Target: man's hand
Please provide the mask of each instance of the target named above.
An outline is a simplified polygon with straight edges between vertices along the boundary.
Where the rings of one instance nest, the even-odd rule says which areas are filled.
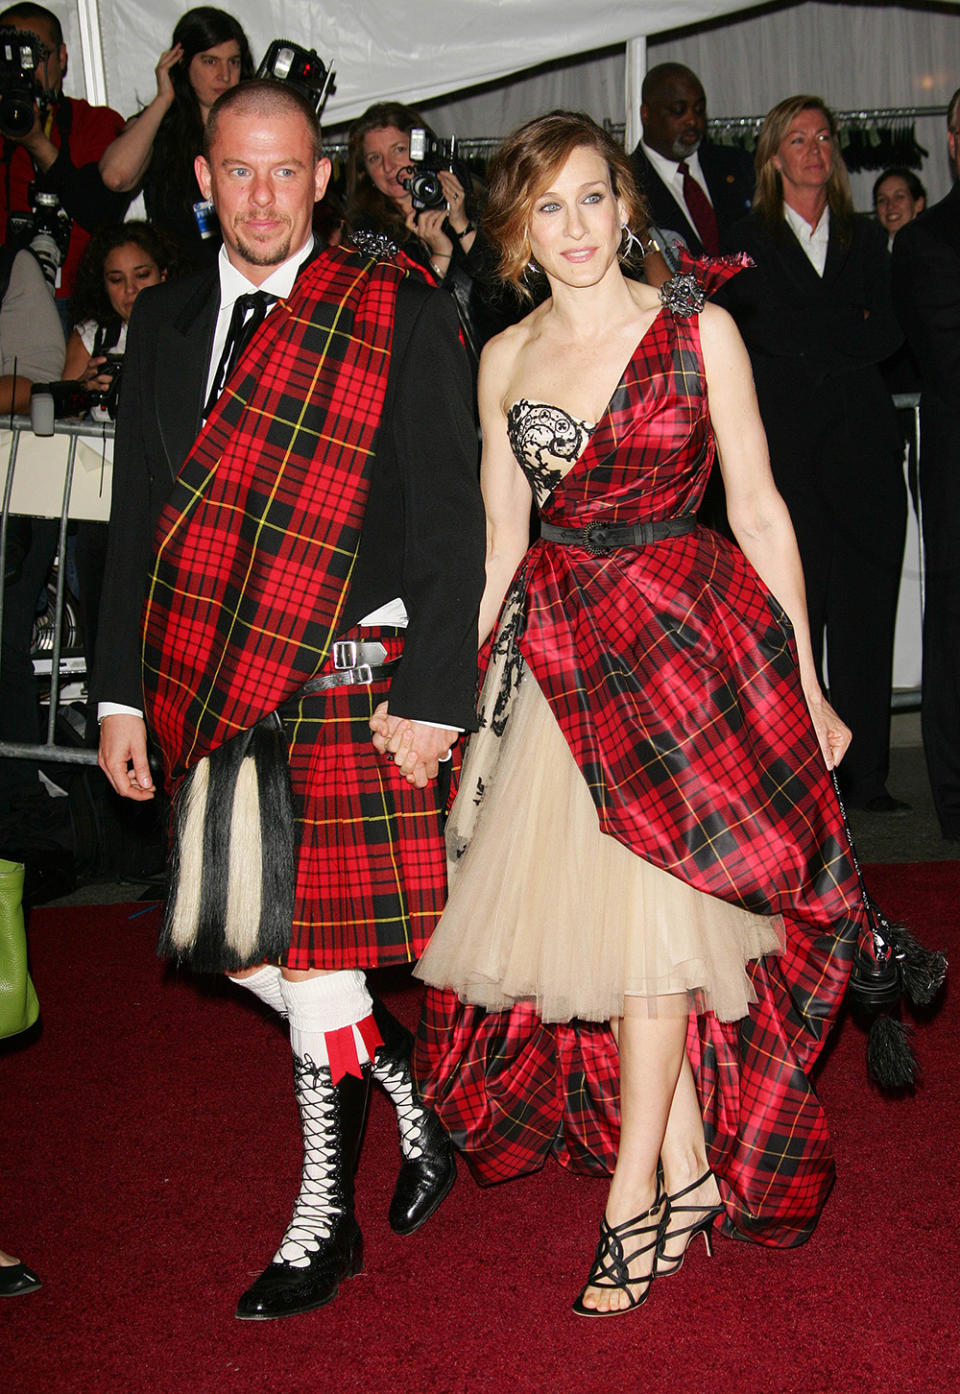
[[[433,727],[410,719],[389,714],[387,702],[383,702],[377,708],[370,722],[374,747],[379,753],[392,756],[400,773],[417,788],[423,788],[437,776],[440,761],[448,755],[459,734],[455,729]]]
[[[147,744],[146,727],[142,718],[125,712],[104,717],[101,723],[98,762],[115,791],[123,797],[139,801],[145,801],[154,798],[155,791],[147,757]]]
[[[39,106],[34,103],[34,120],[30,130],[20,136],[6,138],[20,144],[28,151],[40,171],[47,172],[60,152],[46,134],[41,122]]]

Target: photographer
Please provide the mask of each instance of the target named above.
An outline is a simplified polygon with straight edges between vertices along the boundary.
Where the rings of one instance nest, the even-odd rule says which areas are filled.
[[[0,251],[0,414],[28,413],[30,408],[30,390],[32,383],[49,381],[60,377],[64,359],[63,334],[59,317],[39,262],[31,251],[2,247]]]
[[[445,203],[441,207],[416,210],[407,184],[413,169],[410,153],[410,130],[423,127],[433,137],[419,113],[401,104],[390,102],[372,105],[350,128],[347,176],[347,222],[354,231],[384,233],[456,299],[464,335],[475,366],[484,342],[516,316],[506,313],[489,275],[489,256],[485,242],[477,232],[476,219],[470,206],[470,193],[455,173],[443,168],[437,172]]]
[[[67,68],[67,53],[59,20],[47,8],[31,3],[21,3],[0,12],[0,25],[34,37],[39,41],[41,60],[33,73],[37,96],[32,127],[22,136],[3,135],[0,151],[0,238],[6,239],[8,213],[29,213],[33,206],[32,189],[56,194],[73,223],[57,291],[58,299],[69,299],[78,263],[91,233],[99,224],[121,220],[128,198],[110,193],[101,181],[97,161],[124,125],[121,116],[108,107],[93,107],[83,100],[63,96],[62,80]]]
[[[32,744],[40,741],[40,718],[30,649],[37,599],[45,582],[56,547],[58,525],[54,519],[29,519],[17,517],[10,519],[0,661],[0,739]],[[0,412],[29,412],[31,383],[55,380],[61,376],[64,360],[63,330],[53,297],[40,266],[32,251],[0,248]],[[24,797],[44,803],[47,798],[38,781],[38,766],[32,762],[12,758],[0,760],[0,816],[9,811],[12,800]]]
[[[64,378],[81,382],[95,392],[107,392],[113,379],[104,373],[108,354],[114,362],[124,353],[127,327],[135,299],[141,290],[182,272],[181,259],[170,238],[147,222],[133,221],[100,228],[92,237],[78,269],[71,306],[72,331],[67,346]]]
[[[194,171],[194,160],[201,152],[203,132],[211,106],[222,93],[253,74],[253,63],[247,39],[239,22],[231,14],[212,6],[199,6],[183,14],[174,28],[171,47],[160,56],[156,65],[157,95],[125,128],[103,153],[99,167],[108,189],[131,192],[142,186],[147,213],[152,223],[174,236],[197,267],[214,263],[222,242],[215,217],[208,216],[201,229],[195,205],[202,202]]]

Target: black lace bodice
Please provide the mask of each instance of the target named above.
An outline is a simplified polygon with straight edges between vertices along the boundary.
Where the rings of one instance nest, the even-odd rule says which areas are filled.
[[[521,399],[509,407],[507,415],[508,436],[514,455],[531,485],[538,505],[542,503],[580,456],[596,426],[572,416],[561,408],[545,403]]]

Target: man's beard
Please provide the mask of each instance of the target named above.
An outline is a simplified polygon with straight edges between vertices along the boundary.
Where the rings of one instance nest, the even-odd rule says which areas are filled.
[[[678,138],[673,144],[671,148],[673,158],[679,162],[687,159],[698,151],[702,143],[703,136],[701,135],[696,138],[695,143],[690,144]]]
[[[260,243],[248,241],[243,235],[244,223],[240,222],[234,224],[234,232],[239,252],[250,265],[261,266],[280,265],[291,255],[292,228],[288,220],[285,235],[279,243],[273,243],[268,247]]]

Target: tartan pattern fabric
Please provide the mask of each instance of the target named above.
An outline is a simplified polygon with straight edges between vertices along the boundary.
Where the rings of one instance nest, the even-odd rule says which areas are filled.
[[[292,969],[373,967],[410,962],[422,953],[442,909],[446,894],[446,867],[442,825],[443,781],[432,781],[424,790],[415,789],[399,773],[393,761],[378,755],[370,740],[369,720],[378,704],[388,696],[390,677],[373,684],[328,689],[280,707],[288,742],[297,831],[296,884],[291,943],[283,962]],[[382,642],[390,660],[402,654],[402,631],[364,627],[363,640]],[[322,671],[334,671],[329,658]],[[345,637],[359,637],[359,629]]]
[[[691,1018],[687,1044],[700,1095],[711,1164],[718,1176],[730,1224],[761,1243],[790,1247],[809,1237],[833,1180],[833,1162],[823,1114],[808,1077],[842,1001],[858,936],[868,933],[863,904],[842,817],[801,690],[789,619],[735,547],[701,527],[686,536],[596,557],[584,549],[537,541],[521,565],[510,597],[521,600],[517,644],[545,695],[590,788],[603,829],[648,860],[702,890],[759,913],[784,915],[786,951],[749,966],[758,1001],[741,1022],[720,1024],[710,1013]],[[430,988],[417,1044],[416,1072],[426,1102],[438,1110],[478,1179],[486,1183],[534,1169],[551,1153],[578,1171],[611,1170],[615,1161],[618,1130],[618,1053],[609,1027],[584,1023],[545,1027],[528,1005],[490,1014]],[[714,459],[697,319],[664,308],[640,343],[590,441],[541,509],[543,519],[562,527],[671,518],[697,509]]]
[[[404,273],[396,266],[331,248],[303,270],[289,299],[278,304],[253,339],[182,468],[159,521],[143,619],[143,677],[146,714],[174,780],[207,753],[275,708],[321,667],[334,637],[356,554],[388,373],[396,291]]]

